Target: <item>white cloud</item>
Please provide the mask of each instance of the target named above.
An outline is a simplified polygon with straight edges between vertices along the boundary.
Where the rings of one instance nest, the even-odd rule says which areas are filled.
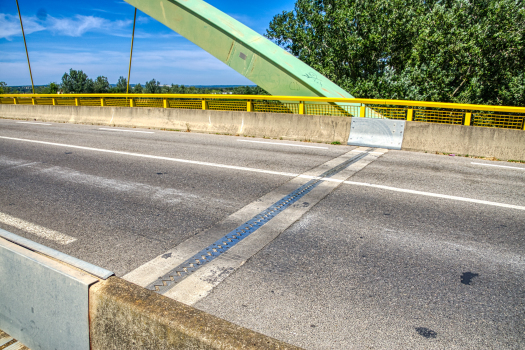
[[[3,38],[9,40],[14,36],[21,36],[22,34],[19,17],[15,15],[6,14],[0,13],[0,38]],[[35,16],[31,17],[27,17],[23,16],[22,18],[24,26],[24,31],[26,35],[36,32],[41,31],[47,29],[38,23],[38,20]]]
[[[77,15],[71,18],[56,18],[49,15],[47,19],[47,29],[56,34],[75,37],[79,37],[88,32],[103,32],[112,35],[116,35],[123,29],[128,27],[133,22],[129,20],[122,21],[122,20],[111,21],[101,17]]]
[[[39,31],[48,30],[54,34],[75,37],[79,37],[88,32],[102,32],[110,35],[119,36],[125,34],[129,36],[128,30],[132,23],[132,20],[118,20],[112,21],[101,17],[77,15],[67,18],[58,18],[48,15],[45,21],[38,20],[36,16],[30,17],[23,16],[24,30],[26,35]],[[20,22],[18,16],[0,13],[0,37],[9,40],[14,36],[21,36]]]

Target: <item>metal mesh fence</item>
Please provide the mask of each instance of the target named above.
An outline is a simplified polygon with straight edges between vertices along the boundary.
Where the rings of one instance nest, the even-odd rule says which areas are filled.
[[[464,112],[460,112],[441,110],[422,110],[418,109],[414,111],[414,121],[445,124],[452,124],[461,125],[465,114]]]
[[[524,120],[525,116],[521,115],[515,115],[493,114],[487,114],[477,113],[473,115],[473,126],[488,127],[500,128],[515,129],[522,129],[524,124]]]

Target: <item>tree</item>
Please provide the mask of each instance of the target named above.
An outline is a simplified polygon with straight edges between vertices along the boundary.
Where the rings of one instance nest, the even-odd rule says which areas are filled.
[[[107,77],[102,76],[98,76],[94,82],[93,87],[93,92],[98,93],[106,93],[109,91],[110,87]]]
[[[94,84],[92,79],[89,79],[87,75],[81,70],[77,71],[72,69],[71,68],[69,74],[65,73],[62,78],[62,82],[61,86],[65,94],[66,93],[89,93],[93,92],[93,86]]]
[[[117,92],[122,93],[126,93],[127,89],[127,80],[125,77],[121,76],[119,78],[116,86]]]
[[[161,89],[160,86],[160,82],[155,80],[155,79],[150,80],[152,81],[146,82],[144,90],[145,93],[160,93]]]
[[[139,83],[135,85],[133,89],[133,93],[143,93],[143,88],[141,84]]]
[[[5,82],[0,82],[0,94],[4,94],[9,93],[11,89],[9,88]]]
[[[52,94],[56,94],[58,91],[60,87],[59,85],[53,82],[52,82],[47,86],[48,92],[46,93]]]
[[[297,0],[294,11],[277,14],[270,23],[266,36],[303,61],[357,97],[368,98],[389,98],[434,101],[525,106],[525,9],[522,1],[508,0],[484,0],[476,1],[454,0]]]

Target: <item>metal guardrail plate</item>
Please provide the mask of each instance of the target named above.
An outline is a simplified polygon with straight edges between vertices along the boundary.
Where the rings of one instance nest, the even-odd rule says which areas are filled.
[[[27,346],[32,349],[64,349],[89,350],[90,346],[89,340],[88,299],[89,286],[98,281],[93,277],[82,273],[53,260],[8,241],[0,238],[0,328]]]
[[[376,119],[353,117],[348,141],[348,145],[364,146],[390,149],[401,150],[405,126],[406,121],[382,119]]]

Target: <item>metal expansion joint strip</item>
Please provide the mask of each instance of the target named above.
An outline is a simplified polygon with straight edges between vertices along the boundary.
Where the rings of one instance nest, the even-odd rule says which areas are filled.
[[[210,262],[225,252],[269,221],[281,212],[293,204],[316,187],[323,182],[323,179],[328,178],[338,173],[347,167],[368,155],[369,148],[367,151],[359,154],[322,174],[318,177],[301,186],[248,221],[238,227],[217,241],[193,256],[153,282],[145,288],[163,294],[172,288],[179,282],[206,264]]]

